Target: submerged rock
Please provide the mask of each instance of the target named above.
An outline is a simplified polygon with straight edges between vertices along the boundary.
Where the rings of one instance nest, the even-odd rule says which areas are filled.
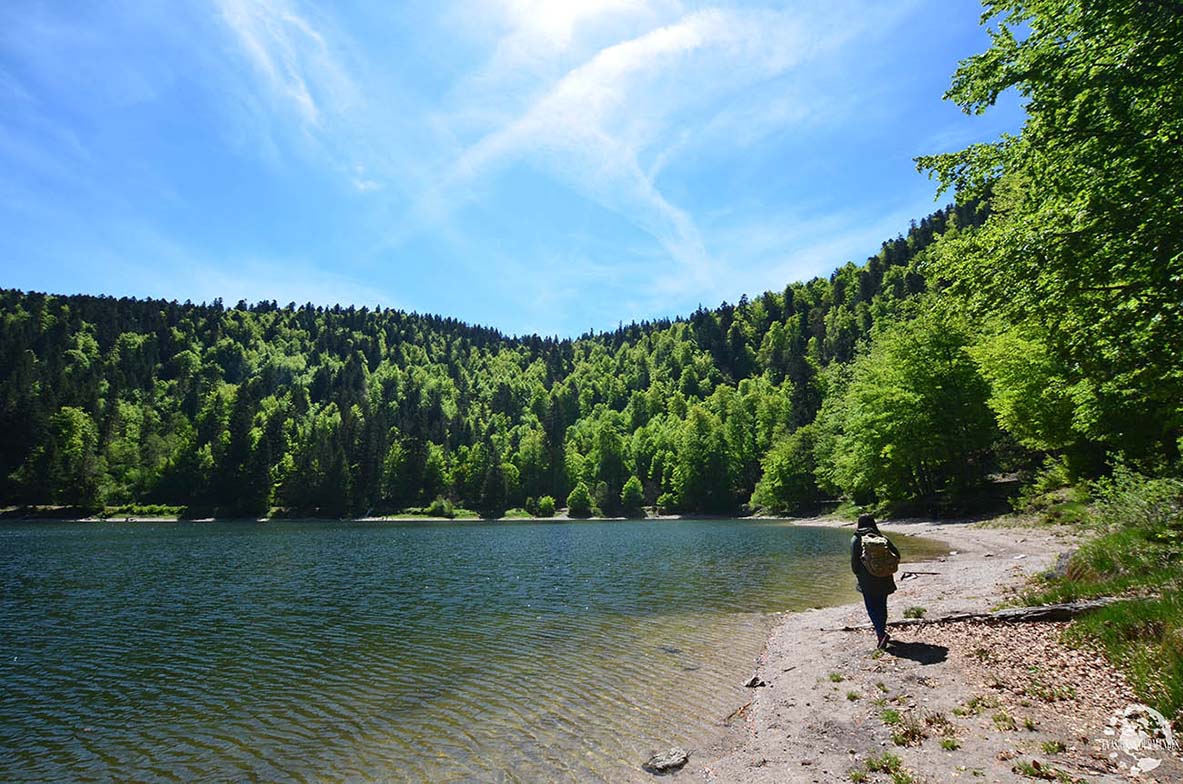
[[[679,747],[673,747],[666,751],[653,756],[642,766],[644,770],[656,774],[662,774],[678,770],[688,762],[689,752]]]

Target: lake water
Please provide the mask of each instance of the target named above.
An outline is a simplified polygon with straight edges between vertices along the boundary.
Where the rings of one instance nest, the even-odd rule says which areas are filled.
[[[757,521],[683,521],[500,523],[307,522],[243,523],[0,524],[0,777],[1,781],[616,781],[631,777],[651,752],[676,744],[702,749],[718,735],[723,718],[751,698],[740,685],[751,673],[775,612],[855,599],[848,561],[849,531]],[[906,550],[933,550],[915,541]]]

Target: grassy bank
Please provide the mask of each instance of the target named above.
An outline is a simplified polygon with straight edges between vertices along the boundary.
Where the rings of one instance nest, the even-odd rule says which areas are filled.
[[[1174,721],[1176,727],[1183,730],[1183,479],[1149,479],[1120,468],[1112,478],[1093,485],[1094,503],[1077,516],[1082,543],[1064,566],[1037,579],[1022,598],[1029,604],[1055,603],[1100,596],[1126,596],[1124,601],[1083,617],[1070,626],[1067,633],[1069,643],[1098,645],[1114,665],[1125,673],[1140,699]]]

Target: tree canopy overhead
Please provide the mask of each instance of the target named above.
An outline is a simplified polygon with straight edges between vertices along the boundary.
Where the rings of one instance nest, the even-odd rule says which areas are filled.
[[[990,49],[961,63],[947,96],[970,113],[984,113],[1004,91],[1015,89],[1026,99],[1027,120],[1020,134],[952,153],[922,157],[917,162],[960,198],[989,197],[993,214],[981,229],[945,238],[929,273],[949,281],[950,291],[979,312],[1001,314],[1006,324],[1021,324],[1026,340],[1038,342],[1074,405],[1072,427],[1080,438],[1096,440],[1136,457],[1176,459],[1183,416],[1183,153],[1183,4],[1172,0],[1121,0],[1103,3],[1074,0],[988,0],[983,20],[992,25]]]

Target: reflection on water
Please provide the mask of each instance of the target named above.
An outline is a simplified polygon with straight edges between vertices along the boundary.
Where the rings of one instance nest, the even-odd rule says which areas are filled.
[[[556,523],[357,523],[341,522],[0,525],[0,781],[88,780],[451,781],[620,780],[653,750],[675,743],[702,748],[717,731],[723,717],[748,699],[740,685],[765,641],[770,612],[853,599],[848,557],[849,532],[754,521]]]

